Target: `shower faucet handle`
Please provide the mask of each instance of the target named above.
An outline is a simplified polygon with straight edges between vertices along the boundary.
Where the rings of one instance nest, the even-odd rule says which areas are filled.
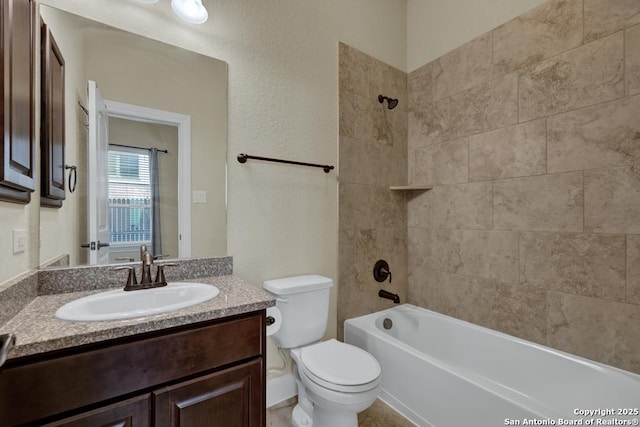
[[[383,282],[389,279],[390,284],[392,280],[392,275],[388,263],[384,260],[379,260],[374,264],[373,275],[375,280],[379,282]]]

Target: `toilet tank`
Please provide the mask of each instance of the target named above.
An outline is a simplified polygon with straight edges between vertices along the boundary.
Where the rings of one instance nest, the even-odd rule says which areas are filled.
[[[326,330],[329,306],[330,289],[333,285],[333,281],[326,277],[318,275],[307,275],[282,278],[264,281],[263,288],[276,296],[276,306],[282,314],[282,326],[272,337],[280,348],[296,348],[319,340],[323,337]]]

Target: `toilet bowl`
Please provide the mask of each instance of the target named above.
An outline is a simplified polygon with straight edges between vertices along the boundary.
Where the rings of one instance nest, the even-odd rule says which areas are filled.
[[[317,275],[306,275],[265,281],[263,287],[268,291],[276,295],[276,306],[282,313],[282,326],[272,337],[278,346],[288,351],[295,364],[293,371],[298,388],[298,403],[293,411],[293,424],[298,427],[358,427],[357,414],[372,405],[379,393],[381,370],[379,363],[372,355],[357,347],[331,339],[327,341],[319,341],[325,333],[328,315],[330,289],[333,285],[333,280]]]
[[[379,394],[380,386],[380,365],[374,357],[360,348],[331,339],[305,347],[293,349],[289,352],[296,365],[295,370],[299,393],[299,402],[294,412],[294,426],[335,427],[350,427],[357,426],[357,413],[371,406]],[[304,398],[309,401],[305,405]]]

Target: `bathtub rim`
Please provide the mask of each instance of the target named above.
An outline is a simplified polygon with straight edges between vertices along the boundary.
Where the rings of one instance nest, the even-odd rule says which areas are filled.
[[[505,338],[538,350],[557,355],[563,358],[579,362],[580,364],[601,369],[611,370],[640,382],[640,374],[629,371],[578,355],[527,340],[464,320],[460,319],[422,307],[417,306],[409,303],[405,303],[400,305],[372,313],[344,320],[345,332],[347,323],[359,328],[364,329],[359,325],[373,318],[372,327],[374,334],[388,342],[398,342],[416,355],[423,355],[425,354],[414,347],[395,338],[390,335],[385,333],[375,326],[375,320],[383,314],[391,312],[404,311],[422,311],[439,318],[461,324],[465,326],[483,333],[489,334],[499,338]],[[443,366],[452,367],[443,362]],[[437,359],[430,357],[433,361],[439,361]]]

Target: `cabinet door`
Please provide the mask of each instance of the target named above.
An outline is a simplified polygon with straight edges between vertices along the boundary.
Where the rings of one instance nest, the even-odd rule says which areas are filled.
[[[52,423],[43,425],[43,427],[150,427],[150,395],[148,394],[84,413]]]
[[[52,33],[44,21],[41,24],[41,118],[41,206],[62,207],[62,202],[65,198],[65,64],[64,59]]]
[[[251,362],[162,389],[154,393],[155,426],[160,427],[257,427],[264,425],[264,400],[262,374],[262,358]]]
[[[2,53],[2,65],[0,69],[2,76],[1,89],[3,93],[2,119],[0,123],[3,137],[0,152],[0,199],[26,204],[30,199],[30,192],[35,189],[34,174],[34,161],[33,54],[33,2],[29,0],[0,0],[0,6],[2,18],[0,33],[0,46]]]

